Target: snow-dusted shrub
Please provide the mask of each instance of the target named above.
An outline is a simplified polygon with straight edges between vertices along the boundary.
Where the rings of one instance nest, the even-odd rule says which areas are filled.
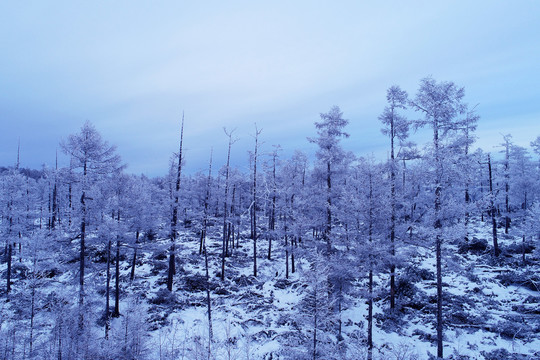
[[[183,289],[189,292],[196,292],[205,291],[206,289],[206,277],[202,275],[196,274],[192,275],[188,275],[183,278],[184,284]]]
[[[376,359],[403,360],[419,360],[420,358],[418,353],[418,349],[412,344],[404,341],[395,344],[385,343],[381,348],[380,353],[380,357],[376,357]]]
[[[540,291],[540,275],[530,270],[523,271],[512,271],[500,274],[495,277],[505,286],[511,285],[522,286],[531,290],[536,291]]]
[[[406,276],[402,276],[397,279],[396,284],[396,297],[401,298],[409,298],[409,299],[413,298],[415,294],[417,289],[410,277]]]
[[[153,260],[152,262],[152,266],[151,275],[155,275],[164,274],[166,270],[168,267],[167,263],[165,261]]]
[[[469,252],[475,254],[480,254],[484,253],[487,249],[488,248],[488,244],[487,240],[483,239],[480,239],[476,237],[474,237],[468,241],[463,241],[465,240],[460,241],[460,242],[458,246],[458,253],[463,254]]]
[[[388,332],[399,332],[399,329],[403,328],[406,323],[403,318],[402,313],[395,311],[389,311],[382,313],[378,314],[374,314],[374,318],[379,324],[380,322],[380,327],[384,330]]]
[[[430,333],[428,333],[420,329],[414,329],[412,333],[412,336],[418,336],[419,338],[420,339],[425,341],[434,342],[436,341],[436,338],[434,334]]]
[[[527,254],[531,254],[535,248],[534,245],[528,242],[524,243],[520,242],[513,242],[505,247],[504,250],[505,251],[510,254],[521,254],[524,252]]]
[[[512,340],[515,339],[523,339],[528,337],[531,330],[530,326],[526,324],[520,316],[512,316],[506,320],[498,322],[494,329],[494,330],[499,332],[502,337]]]
[[[408,277],[412,282],[418,282],[424,280],[435,280],[435,274],[431,271],[424,268],[422,268],[415,266],[408,266],[404,271],[404,276]]]
[[[531,359],[525,355],[517,354],[513,354],[509,352],[506,349],[502,348],[498,348],[500,349],[496,349],[489,352],[483,351],[481,351],[481,353],[484,357],[485,360],[522,360]]]
[[[150,301],[152,304],[159,305],[172,305],[175,303],[176,299],[175,294],[171,292],[164,288],[162,288],[157,291],[155,297],[151,298]]]

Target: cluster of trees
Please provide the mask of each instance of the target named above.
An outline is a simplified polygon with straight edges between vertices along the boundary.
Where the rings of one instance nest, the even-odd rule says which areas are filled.
[[[348,122],[336,105],[319,117],[316,137],[307,139],[318,148],[312,164],[308,155],[299,151],[284,159],[278,145],[269,153],[262,152],[260,138],[265,133],[255,128],[253,152],[249,153],[250,171],[248,175],[230,166],[231,149],[235,142],[234,132],[224,131],[229,140],[227,162],[213,175],[211,154],[207,173],[182,174],[183,120],[178,154],[174,154],[169,175],[156,178],[126,174],[115,147],[108,144],[89,122],[60,145],[71,160],[69,166],[30,171],[16,167],[1,168],[0,229],[4,243],[0,251],[6,267],[1,295],[5,300],[0,325],[16,318],[28,319],[30,331],[20,342],[29,357],[74,358],[88,352],[91,345],[81,341],[95,330],[89,321],[88,288],[104,288],[105,304],[101,322],[107,340],[112,318],[124,313],[119,300],[121,295],[120,260],[129,256],[131,282],[136,276],[137,255],[157,239],[170,239],[163,288],[175,293],[176,267],[184,261],[176,255],[184,243],[194,238],[180,236],[186,228],[196,232],[201,262],[206,270],[207,308],[210,340],[212,336],[210,283],[224,280],[240,246],[252,246],[253,277],[258,277],[258,258],[264,257],[281,265],[285,279],[297,272],[299,259],[310,264],[304,271],[307,287],[299,311],[305,325],[291,344],[303,344],[308,350],[294,356],[316,359],[338,354],[342,344],[341,313],[349,301],[352,288],[360,286],[368,307],[366,345],[368,360],[373,357],[373,301],[382,294],[390,313],[400,307],[395,285],[407,260],[403,249],[412,245],[431,250],[436,266],[437,308],[433,316],[439,358],[443,357],[444,294],[443,289],[444,250],[447,243],[468,242],[471,223],[475,218],[491,226],[493,259],[501,254],[497,234],[510,231],[519,223],[524,242],[538,242],[540,206],[540,136],[530,144],[533,152],[512,143],[511,135],[502,136],[501,156],[496,160],[480,149],[472,151],[478,114],[464,100],[464,90],[453,83],[424,78],[413,98],[396,85],[386,93],[387,105],[379,117],[383,134],[388,137],[389,158],[383,161],[357,156],[341,147]],[[40,284],[52,278],[74,285],[70,279],[78,278],[78,303],[58,294],[42,294],[37,302]],[[48,337],[37,350],[34,320],[38,312],[49,312]],[[16,327],[3,329],[2,352],[15,352]],[[420,148],[409,137],[411,130],[428,127],[433,136]],[[97,266],[96,254],[101,254],[106,271],[104,283],[86,271]],[[374,277],[388,280],[386,289],[374,289]],[[114,305],[112,311],[109,304],[114,272]],[[209,268],[209,259],[219,259],[220,268]],[[220,242],[219,251],[206,246],[208,241]],[[14,283],[17,270],[26,274]],[[70,273],[68,278],[57,277],[58,273]],[[17,301],[25,311],[15,309]]]

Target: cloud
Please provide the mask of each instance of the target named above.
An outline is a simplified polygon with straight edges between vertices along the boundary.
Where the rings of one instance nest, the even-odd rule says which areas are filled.
[[[33,145],[40,136],[48,136],[41,144],[54,148],[58,140],[77,130],[87,118],[94,123],[108,141],[117,145],[131,172],[166,173],[170,154],[176,150],[181,112],[186,111],[186,146],[190,146],[188,164],[206,163],[210,146],[215,146],[217,162],[223,141],[222,126],[237,127],[244,140],[236,144],[237,158],[245,160],[254,121],[265,129],[262,136],[268,145],[279,143],[310,150],[304,138],[312,134],[313,120],[336,103],[350,120],[351,139],[346,144],[357,152],[385,146],[377,117],[385,105],[384,93],[387,87],[397,83],[414,96],[419,79],[430,74],[438,80],[451,80],[467,89],[467,102],[478,103],[483,122],[500,114],[520,120],[511,122],[516,127],[534,124],[539,75],[538,18],[540,5],[530,2],[517,6],[504,2],[388,2],[382,3],[309,1],[260,3],[243,1],[206,3],[162,2],[150,5],[142,2],[98,3],[3,3],[0,7],[0,77],[3,81],[0,99],[0,115],[5,125],[0,140],[7,144],[19,135]],[[29,167],[51,161],[28,145]],[[8,163],[13,156],[1,154],[0,163]]]

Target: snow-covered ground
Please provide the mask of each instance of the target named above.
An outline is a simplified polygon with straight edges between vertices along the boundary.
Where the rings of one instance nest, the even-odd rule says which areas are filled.
[[[224,282],[219,279],[221,241],[217,235],[208,238],[211,282],[212,326],[212,342],[210,342],[204,279],[204,257],[198,253],[199,244],[197,235],[187,230],[180,236],[177,260],[178,268],[172,296],[165,291],[167,238],[144,244],[138,258],[134,282],[129,281],[132,252],[130,248],[121,249],[126,258],[121,263],[121,286],[120,317],[112,319],[110,339],[120,339],[127,334],[140,336],[146,359],[208,359],[208,348],[212,349],[210,359],[287,359],[287,335],[304,331],[295,322],[305,289],[305,272],[309,269],[306,260],[297,255],[297,271],[285,279],[284,249],[281,243],[275,240],[272,260],[266,259],[267,241],[258,240],[258,277],[252,277],[252,242],[246,237],[240,240],[241,247],[232,250],[232,255],[226,259],[226,276]],[[540,292],[510,279],[539,272],[538,260],[528,253],[528,265],[520,264],[521,255],[504,253],[502,261],[494,262],[488,248],[485,252],[459,252],[457,244],[445,243],[443,276],[446,326],[444,332],[445,357],[449,359],[484,359],[483,354],[502,348],[517,359],[534,359],[540,357]],[[436,353],[435,334],[435,265],[433,253],[429,248],[418,248],[409,262],[422,270],[425,278],[408,276],[410,292],[398,298],[398,310],[389,316],[387,296],[384,292],[388,279],[388,274],[377,274],[375,281],[377,296],[375,300],[374,359],[425,359]],[[341,314],[343,336],[347,349],[342,358],[360,358],[365,355],[367,305],[361,290],[365,290],[366,274],[358,272],[360,278],[354,282],[356,289],[350,292]],[[75,298],[78,294],[76,267],[72,264],[59,267],[59,274],[42,281],[39,290],[41,306],[46,303],[43,299],[54,293],[60,298]],[[104,309],[105,264],[89,261],[87,280],[87,303],[97,315]],[[40,311],[34,322],[41,324],[36,330],[36,343],[49,341],[48,333],[54,331],[45,311]],[[9,313],[15,305],[3,301],[1,327],[6,335],[11,326]],[[93,322],[93,335],[100,344],[106,344],[102,325]],[[490,239],[484,224],[476,223],[472,237]],[[510,236],[501,236],[500,242],[503,249],[520,239]],[[111,285],[111,307],[114,302],[114,276]],[[407,271],[400,268],[397,278],[404,278]],[[25,279],[15,276],[13,287]],[[20,326],[27,330],[29,322],[23,321]],[[5,274],[6,264],[1,264],[0,273]],[[398,250],[407,251],[404,244]],[[95,251],[98,246],[89,246]]]

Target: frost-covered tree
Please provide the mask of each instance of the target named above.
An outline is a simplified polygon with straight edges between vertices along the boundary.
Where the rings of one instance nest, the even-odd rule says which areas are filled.
[[[332,310],[333,306],[329,279],[329,269],[326,256],[322,254],[318,249],[312,248],[308,257],[310,262],[309,267],[304,272],[304,278],[307,286],[305,290],[302,298],[296,309],[295,317],[299,332],[298,339],[300,343],[298,347],[292,350],[287,354],[295,359],[335,359],[336,355],[335,350],[335,344],[331,334],[336,321],[334,312]]]
[[[286,278],[288,278],[290,273],[294,273],[296,269],[296,249],[304,236],[308,228],[308,214],[307,210],[309,202],[307,194],[308,190],[306,182],[306,176],[308,168],[308,159],[306,154],[299,151],[296,151],[291,158],[284,162],[282,167],[280,167],[278,178],[281,179],[281,196],[278,198],[285,203],[281,205],[283,213],[282,229],[284,241],[285,253],[285,270]]]
[[[456,138],[454,145],[457,149],[461,149],[461,156],[458,157],[459,166],[458,167],[461,174],[461,182],[463,183],[464,191],[465,210],[464,213],[465,241],[468,241],[468,229],[470,218],[470,212],[472,208],[471,189],[470,190],[473,180],[473,176],[475,165],[477,164],[476,160],[471,153],[471,147],[475,140],[474,132],[476,129],[479,116],[474,109],[464,109],[465,115],[461,121],[460,128],[456,134]]]
[[[349,121],[343,118],[343,114],[338,106],[333,106],[329,112],[320,114],[321,121],[315,123],[318,136],[315,138],[307,138],[310,142],[314,143],[319,147],[316,153],[317,159],[317,173],[324,184],[324,203],[323,207],[324,218],[321,222],[322,227],[323,239],[326,243],[326,253],[330,254],[332,250],[332,238],[331,233],[333,221],[333,214],[332,209],[337,199],[335,190],[338,174],[343,173],[344,160],[346,159],[345,152],[341,146],[340,141],[343,137],[347,138],[350,135],[343,130]]]
[[[257,171],[258,153],[260,145],[259,140],[259,136],[263,129],[258,129],[255,124],[255,136],[254,134],[255,143],[253,155],[253,169],[252,182],[253,180],[252,189],[252,195],[251,218],[251,238],[253,242],[253,274],[256,278],[257,274],[257,240],[258,236],[257,229],[257,208],[258,204],[257,197],[258,199],[257,178]]]
[[[79,236],[80,240],[79,263],[79,304],[82,305],[84,301],[85,269],[85,255],[87,227],[90,204],[92,200],[93,192],[100,191],[96,184],[104,178],[114,173],[121,171],[122,167],[120,157],[116,152],[116,147],[103,140],[101,136],[95,128],[90,122],[86,122],[81,129],[79,133],[70,135],[66,140],[61,142],[61,149],[71,158],[73,171],[77,171],[77,179],[80,185],[80,229]],[[84,323],[81,321],[80,326]]]
[[[435,247],[437,290],[436,328],[437,336],[437,358],[443,358],[443,323],[442,308],[443,302],[442,279],[442,259],[443,227],[449,225],[452,217],[445,214],[449,206],[454,205],[452,198],[448,196],[449,187],[451,183],[446,181],[451,174],[452,158],[455,154],[455,150],[448,146],[448,141],[463,124],[461,116],[466,112],[466,106],[463,101],[464,95],[464,88],[460,88],[452,82],[438,82],[430,77],[421,80],[419,89],[415,97],[410,103],[412,108],[424,116],[413,124],[418,128],[428,126],[433,132],[432,143],[425,161],[429,164],[430,170],[429,186],[433,189],[433,214],[427,219],[432,219],[433,234]]]
[[[26,207],[27,203],[25,190],[27,181],[24,176],[17,169],[11,169],[0,178],[1,200],[1,231],[2,235],[5,240],[4,247],[4,258],[7,265],[6,274],[6,294],[9,294],[11,290],[12,260],[17,243],[21,244],[22,238],[26,228]]]
[[[513,144],[511,140],[512,136],[509,134],[505,134],[507,135],[503,135],[503,143],[499,144],[503,147],[504,157],[503,163],[504,169],[504,183],[505,205],[504,209],[505,215],[505,233],[508,234],[511,222],[510,211],[511,213],[509,196],[510,190],[510,154],[511,148]]]
[[[397,204],[396,195],[396,175],[397,171],[396,146],[397,141],[404,142],[408,136],[408,132],[410,123],[403,115],[399,114],[399,111],[405,109],[408,101],[408,94],[398,86],[392,86],[387,91],[386,97],[388,104],[379,118],[385,127],[382,130],[383,134],[388,136],[390,140],[390,159],[389,163],[390,171],[390,204],[391,208],[389,236],[390,238],[390,255],[393,259],[396,255],[396,248],[395,244],[396,236],[396,222],[397,218],[396,209]],[[396,268],[395,261],[391,261],[390,270],[390,308],[395,309],[395,272]]]
[[[355,269],[361,274],[354,277],[361,281],[367,280],[367,289],[361,293],[367,298],[368,307],[367,322],[367,351],[368,359],[373,359],[373,330],[374,300],[375,296],[374,277],[378,275],[383,268],[387,268],[395,263],[393,259],[388,261],[382,260],[388,257],[388,242],[383,240],[388,236],[389,217],[391,210],[389,205],[390,198],[387,192],[387,184],[384,167],[370,159],[360,158],[354,168],[347,184],[348,202],[346,208],[349,215],[348,219],[350,232],[353,242],[351,247],[354,255],[354,261],[350,263],[342,262],[344,266]],[[343,272],[348,273],[344,268]]]
[[[224,193],[223,204],[223,226],[222,243],[221,266],[221,280],[225,280],[225,260],[228,255],[229,233],[229,229],[228,216],[230,203],[229,202],[230,170],[230,158],[232,145],[238,140],[232,136],[235,130],[227,131],[224,127],[224,131],[228,139],[228,144],[227,159],[226,164],[224,169],[225,175]]]

